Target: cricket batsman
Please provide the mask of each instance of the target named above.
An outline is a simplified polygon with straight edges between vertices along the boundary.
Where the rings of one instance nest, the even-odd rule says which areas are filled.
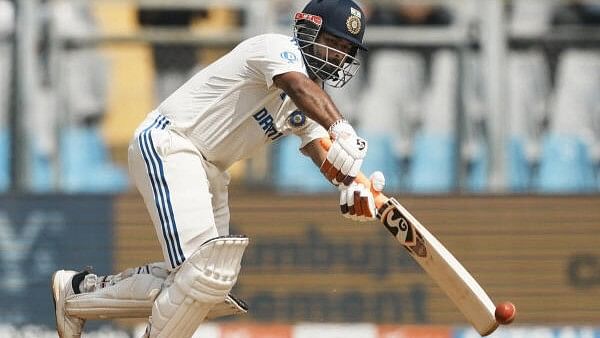
[[[228,177],[227,169],[235,162],[248,157],[259,148],[293,133],[301,138],[300,152],[311,158],[327,179],[339,188],[342,215],[360,221],[375,219],[376,211],[373,196],[363,185],[354,182],[367,151],[367,143],[343,117],[323,88],[324,84],[342,88],[360,68],[356,52],[367,49],[363,42],[366,15],[353,0],[311,0],[295,18],[293,37],[276,34],[264,34],[244,40],[230,52],[194,75],[148,115],[135,132],[128,149],[130,174],[143,198],[162,248],[164,261],[126,270],[116,275],[98,276],[88,271],[59,270],[52,276],[52,289],[55,305],[57,331],[61,338],[80,337],[85,320],[130,317],[150,317],[144,337],[190,337],[205,319],[246,311],[246,304],[229,294],[237,279],[248,238],[229,234]],[[319,143],[321,138],[331,138],[332,145],[327,152]]]

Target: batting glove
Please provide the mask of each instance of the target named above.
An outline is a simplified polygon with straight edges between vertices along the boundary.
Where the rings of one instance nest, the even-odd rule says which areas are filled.
[[[363,184],[354,182],[349,186],[339,185],[340,195],[340,209],[343,216],[350,219],[363,222],[373,220],[377,217],[377,209],[375,205],[374,197],[372,191],[366,188]],[[376,191],[382,191],[385,184],[385,179],[382,173],[376,170],[370,177],[372,188]]]
[[[339,120],[329,128],[329,133],[333,141],[326,158],[320,168],[325,177],[337,186],[341,183],[348,187],[354,180],[359,172],[368,148],[367,141],[358,136],[350,124],[344,120]]]

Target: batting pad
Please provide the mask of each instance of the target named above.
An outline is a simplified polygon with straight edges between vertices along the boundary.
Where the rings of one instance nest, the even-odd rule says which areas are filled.
[[[241,236],[223,236],[210,240],[204,244],[181,265],[179,269],[171,274],[164,283],[164,287],[154,302],[148,332],[148,337],[191,337],[213,306],[224,301],[227,295],[236,282],[241,265],[241,261],[244,251],[248,244],[248,238]]]

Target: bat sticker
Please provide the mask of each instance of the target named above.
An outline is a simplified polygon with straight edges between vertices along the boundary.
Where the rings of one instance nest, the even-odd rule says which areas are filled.
[[[407,217],[402,214],[400,207],[397,206],[398,203],[395,199],[391,198],[378,210],[378,216],[384,225],[393,236],[410,252],[420,257],[427,257],[427,249],[424,243],[423,238],[416,230]]]

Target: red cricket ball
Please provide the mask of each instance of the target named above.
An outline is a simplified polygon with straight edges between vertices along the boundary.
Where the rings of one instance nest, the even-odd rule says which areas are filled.
[[[498,323],[505,325],[509,324],[513,322],[516,316],[516,308],[514,304],[510,302],[502,302],[497,305],[495,312],[495,317]]]

